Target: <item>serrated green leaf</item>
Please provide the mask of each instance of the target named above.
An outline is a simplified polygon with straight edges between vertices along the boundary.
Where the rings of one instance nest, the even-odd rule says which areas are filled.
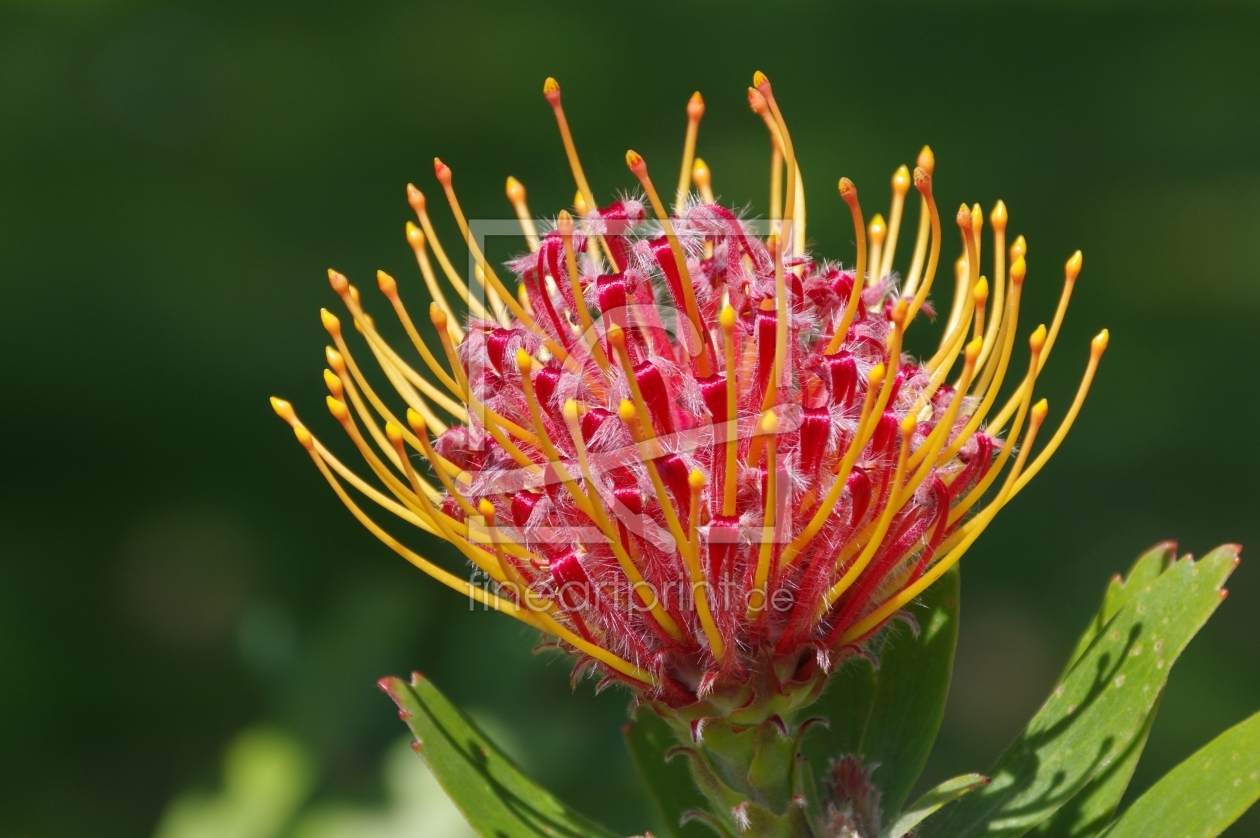
[[[1172,564],[1176,557],[1176,544],[1172,542],[1162,542],[1138,558],[1126,577],[1116,576],[1110,580],[1098,612],[1082,635],[1066,666],[1064,675],[1074,666],[1100,632],[1119,610],[1131,600],[1135,593],[1154,581]]]
[[[947,573],[919,597],[910,612],[920,624],[918,634],[905,630],[891,636],[880,653],[874,701],[860,750],[865,763],[875,765],[871,780],[881,791],[881,807],[886,814],[900,810],[924,767],[940,727],[948,694],[958,633],[960,577],[956,568]]]
[[[474,830],[485,838],[614,838],[614,834],[577,813],[532,781],[429,681],[416,674],[409,683],[397,678],[385,678],[380,685],[395,701],[419,743],[418,752]]]
[[[1140,732],[1126,748],[1122,755],[1090,781],[1081,791],[1038,827],[1037,834],[1043,838],[1095,838],[1110,822],[1120,804],[1142,754],[1159,707],[1157,699]],[[1136,593],[1155,581],[1176,559],[1176,543],[1164,541],[1139,557],[1126,577],[1116,576],[1109,583],[1098,612],[1080,639],[1062,677],[1068,673],[1097,636]]]
[[[879,838],[901,838],[929,816],[944,806],[988,782],[988,778],[979,774],[968,774],[947,780],[927,792],[911,805],[889,825],[881,831]]]
[[[1218,835],[1260,798],[1260,712],[1223,733],[1168,773],[1129,807],[1104,834],[1106,838],[1146,838],[1150,836],[1190,836],[1208,838]]]
[[[668,724],[648,708],[638,707],[631,723],[625,726],[623,732],[632,760],[660,815],[667,835],[677,838],[707,838],[711,833],[698,821],[680,825],[682,815],[690,810],[706,810],[706,800],[697,788],[685,757],[680,756],[666,762],[666,753],[679,745]]]
[[[1137,591],[1097,636],[1019,738],[1001,758],[992,773],[993,783],[965,799],[929,831],[935,838],[962,838],[1021,835],[1046,819],[1097,775],[1121,758],[1141,732],[1161,692],[1173,662],[1221,602],[1220,587],[1237,563],[1237,546],[1217,548],[1197,563],[1185,558]]]

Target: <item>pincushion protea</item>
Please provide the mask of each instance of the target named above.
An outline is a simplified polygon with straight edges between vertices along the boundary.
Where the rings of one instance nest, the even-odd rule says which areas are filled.
[[[866,225],[853,183],[841,178],[838,191],[852,212],[857,251],[852,269],[819,260],[805,250],[805,194],[788,128],[765,76],[758,73],[748,99],[769,130],[772,149],[771,221],[764,234],[713,199],[708,168],[693,153],[704,101],[691,99],[681,175],[670,214],[638,153],[625,155],[642,191],[600,209],[582,171],[554,79],[545,84],[577,185],[577,219],[564,210],[540,239],[520,183],[509,177],[507,191],[531,251],[510,264],[516,294],[484,258],[456,197],[449,168],[435,160],[435,173],[476,264],[476,284],[463,281],[434,235],[423,193],[407,187],[419,224],[406,228],[430,296],[430,318],[440,346],[430,345],[411,319],[394,278],[379,272],[378,283],[431,374],[431,381],[380,337],[353,284],[332,270],[330,281],[404,409],[389,407],[351,354],[338,318],[326,310],[329,406],[380,483],[375,486],[351,471],[305,428],[286,401],[272,400],[341,500],[383,542],[439,581],[546,633],[586,669],[631,687],[687,736],[717,722],[736,732],[783,720],[817,696],[827,675],[952,566],[1058,448],[1081,408],[1108,336],[1097,335],[1076,398],[1049,442],[1031,454],[1048,405],[1033,400],[1034,384],[1055,342],[1082,261],[1079,251],[1068,260],[1061,301],[1050,325],[1031,330],[1027,370],[1011,374],[1027,248],[1021,236],[1007,250],[1005,206],[992,210],[992,279],[980,275],[984,219],[978,205],[957,211],[962,253],[939,350],[923,363],[902,356],[905,331],[929,309],[944,237],[932,188],[934,157],[925,147],[912,174],[904,165],[893,175],[891,211]],[[440,568],[389,534],[358,505],[347,486],[408,523],[453,544],[495,584],[486,589]],[[906,198],[912,185],[922,196],[908,273],[893,269]],[[707,762],[713,783],[739,785],[722,762],[740,759],[718,747]],[[433,271],[429,250],[470,314],[459,317]]]

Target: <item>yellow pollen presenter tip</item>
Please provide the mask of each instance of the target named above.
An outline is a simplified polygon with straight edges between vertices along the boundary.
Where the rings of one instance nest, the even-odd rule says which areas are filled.
[[[333,289],[339,296],[345,294],[349,289],[349,283],[346,277],[342,274],[335,270],[330,268],[327,272],[330,284]]]
[[[1030,350],[1034,353],[1039,353],[1043,350],[1047,336],[1047,331],[1045,325],[1041,324],[1037,328],[1030,336],[1029,341]]]
[[[343,425],[349,423],[351,419],[347,406],[344,402],[330,395],[326,399],[326,403],[331,414]]]
[[[1004,232],[1006,228],[1008,220],[1007,210],[1003,201],[999,200],[994,207],[990,215],[990,223],[993,229],[997,232]]]
[[[574,228],[572,216],[568,211],[561,209],[557,216],[557,231],[563,236],[567,237],[572,235]]]
[[[522,183],[513,176],[507,176],[505,191],[507,197],[511,203],[515,204],[526,200],[526,190]]]
[[[911,173],[907,166],[903,164],[897,169],[892,177],[891,183],[893,191],[897,195],[904,196],[908,191],[912,183]]]
[[[282,419],[291,425],[297,424],[297,418],[291,404],[286,400],[274,396],[270,398],[270,403],[274,412]]]
[[[887,225],[882,215],[878,213],[871,219],[868,229],[868,235],[874,245],[882,245],[887,234]]]
[[[527,376],[531,373],[533,364],[533,358],[525,349],[519,349],[515,355],[515,361],[520,372],[523,376]]]
[[[343,374],[346,370],[344,358],[339,351],[332,347],[325,347],[325,353],[326,359],[333,371],[339,375]]]
[[[430,319],[434,326],[440,330],[445,330],[448,320],[447,315],[436,302],[430,304]]]
[[[413,409],[409,408],[406,414],[407,420],[414,433],[423,439],[427,437],[427,423],[422,414]]]
[[[378,270],[377,275],[378,286],[382,293],[388,298],[392,300],[397,297],[397,283],[394,278],[382,270]]]
[[[930,146],[925,145],[921,150],[917,158],[916,164],[918,168],[923,168],[928,175],[933,174],[935,163],[935,158]]]
[[[418,216],[426,212],[426,199],[424,195],[414,184],[408,183],[407,188],[407,197],[409,203]]]
[[[1015,239],[1010,248],[1010,257],[1012,262],[1019,258],[1027,255],[1027,246],[1024,236],[1020,235]]]
[[[705,161],[701,158],[697,157],[694,161],[692,169],[692,179],[696,186],[701,189],[707,189],[711,184],[711,176],[710,171]]]
[[[1065,268],[1065,280],[1070,283],[1075,282],[1081,270],[1083,261],[1083,253],[1078,249],[1067,261]]]
[[[340,322],[338,318],[326,309],[321,309],[320,314],[322,324],[331,336],[335,337],[340,334]]]
[[[982,276],[977,282],[973,289],[973,297],[977,306],[981,306],[987,301],[989,294],[989,285],[986,277]]]
[[[407,221],[405,227],[405,231],[408,242],[414,249],[419,249],[425,247],[425,239],[423,231],[413,222]]]
[[[332,370],[326,369],[323,375],[326,386],[329,391],[335,398],[342,399],[344,391],[344,386],[341,380]]]
[[[1048,400],[1042,397],[1031,409],[1031,415],[1032,421],[1039,425],[1044,421],[1048,412]]]
[[[1015,259],[1010,268],[1010,279],[1013,284],[1018,286],[1023,284],[1026,273],[1026,264],[1022,255]]]
[[[898,327],[904,327],[906,319],[908,315],[909,301],[904,298],[900,298],[894,306],[891,316],[892,323]]]
[[[965,350],[965,364],[974,365],[978,357],[983,346],[983,336],[977,336],[966,345]]]

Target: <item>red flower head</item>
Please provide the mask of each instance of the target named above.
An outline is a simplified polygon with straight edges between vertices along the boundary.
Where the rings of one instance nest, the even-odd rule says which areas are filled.
[[[353,359],[335,315],[322,314],[336,347],[328,349],[328,403],[380,483],[359,478],[306,430],[285,401],[273,400],[343,502],[381,540],[440,581],[543,631],[587,668],[637,688],[662,708],[719,707],[728,717],[753,703],[789,710],[815,697],[827,670],[858,648],[962,556],[1002,507],[1032,479],[1062,441],[1081,406],[1108,338],[1097,336],[1078,395],[1049,443],[1031,455],[1048,405],[1033,401],[1034,383],[1054,344],[1082,260],[1068,259],[1062,300],[1050,326],[1032,329],[1027,369],[1011,370],[1026,255],[1022,237],[1007,249],[1005,206],[992,211],[992,280],[980,275],[984,219],[977,204],[956,214],[963,251],[939,349],[923,363],[902,355],[904,333],[928,308],[944,239],[932,189],[933,155],[925,148],[912,175],[904,165],[894,174],[890,215],[865,225],[854,184],[842,178],[838,188],[854,219],[856,262],[849,270],[806,253],[803,186],[789,133],[768,81],[758,73],[749,101],[768,127],[773,149],[772,220],[759,228],[714,201],[707,167],[693,153],[704,101],[692,97],[682,172],[671,215],[637,153],[625,156],[646,201],[630,196],[598,209],[575,152],[554,79],[545,85],[578,186],[578,219],[563,211],[540,239],[518,180],[507,184],[531,252],[512,263],[516,294],[485,260],[453,192],[451,169],[435,160],[435,172],[478,268],[472,287],[457,274],[433,233],[421,192],[408,188],[420,225],[407,230],[432,300],[430,314],[440,347],[427,341],[404,308],[395,280],[382,272],[377,278],[432,377],[426,377],[381,338],[353,286],[336,271],[329,278],[406,411],[389,406]],[[482,586],[437,567],[388,534],[351,498],[347,485],[414,526],[453,544],[494,584]],[[922,197],[909,272],[893,271],[904,205],[912,184]],[[470,315],[458,319],[429,262],[429,247]]]

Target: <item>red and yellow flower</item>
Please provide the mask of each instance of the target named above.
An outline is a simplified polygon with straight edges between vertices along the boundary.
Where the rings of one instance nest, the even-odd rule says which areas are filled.
[[[576,203],[540,236],[520,183],[509,177],[507,190],[529,247],[504,280],[483,254],[456,197],[449,168],[435,160],[436,176],[477,266],[472,283],[459,276],[434,232],[421,191],[407,187],[418,222],[406,230],[427,289],[434,341],[413,322],[393,277],[376,277],[420,358],[409,362],[380,336],[354,285],[332,270],[330,280],[391,392],[374,385],[350,349],[341,319],[326,310],[328,405],[376,479],[363,479],[315,438],[284,400],[272,400],[343,503],[379,539],[439,581],[542,631],[589,668],[676,712],[698,705],[730,717],[760,696],[759,717],[800,706],[818,693],[825,672],[867,640],[961,558],[1002,508],[1045,466],[1076,418],[1109,338],[1097,335],[1077,395],[1046,445],[1034,448],[1048,405],[1034,399],[1034,384],[1056,341],[1081,263],[1079,252],[1067,260],[1062,297],[1050,325],[1030,329],[1027,367],[1013,369],[1027,252],[1022,236],[1007,246],[1007,211],[1000,201],[990,214],[991,272],[982,277],[985,220],[978,204],[955,215],[962,252],[938,350],[924,362],[903,356],[903,338],[912,324],[930,314],[944,236],[933,190],[934,155],[925,147],[913,172],[903,165],[893,176],[889,217],[865,222],[854,184],[841,178],[838,191],[852,212],[857,253],[849,268],[806,251],[804,188],[788,128],[766,77],[758,73],[748,97],[769,130],[772,150],[771,220],[760,227],[714,201],[708,167],[693,154],[704,101],[692,97],[680,181],[668,209],[641,155],[625,155],[642,191],[600,208],[582,170],[554,79],[545,84],[577,186]],[[457,548],[494,583],[483,587],[427,560],[370,518],[359,497]],[[920,210],[907,271],[895,267],[904,210],[912,186]],[[441,286],[429,252],[451,287]]]

